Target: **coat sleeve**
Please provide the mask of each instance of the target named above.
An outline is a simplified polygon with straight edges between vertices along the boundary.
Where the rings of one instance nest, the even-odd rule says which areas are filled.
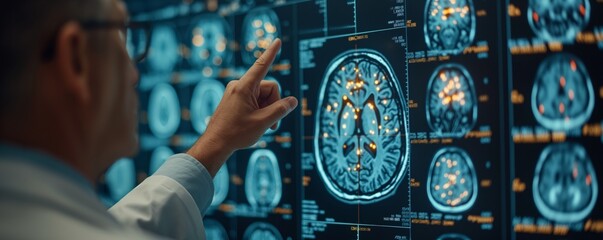
[[[186,154],[178,154],[169,158],[159,169],[155,174],[149,177],[112,207],[108,211],[121,223],[166,237],[177,239],[205,239],[205,233],[202,220],[204,214],[211,203],[214,191],[213,180],[211,176],[204,166],[191,156]]]

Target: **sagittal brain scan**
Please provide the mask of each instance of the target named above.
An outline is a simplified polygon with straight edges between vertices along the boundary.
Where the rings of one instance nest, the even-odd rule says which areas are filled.
[[[214,186],[214,192],[213,199],[211,203],[211,207],[216,207],[222,203],[224,201],[228,194],[229,188],[229,184],[230,176],[226,164],[224,164],[219,170],[215,176],[213,180]]]
[[[589,0],[530,0],[527,15],[528,21],[533,31],[541,38],[547,41],[564,42],[573,42],[576,36],[588,23],[590,16],[590,5]]]
[[[179,50],[178,41],[175,32],[171,28],[164,26],[153,29],[152,34],[148,58],[149,63],[152,70],[150,71],[161,72],[171,72],[176,64],[179,58]]]
[[[531,103],[532,111],[537,121],[543,126],[552,130],[565,131],[579,127],[587,121],[590,117],[594,108],[594,91],[590,77],[582,61],[571,54],[561,53],[549,57],[542,62],[539,67],[532,91],[532,101]]]
[[[533,195],[536,206],[541,214],[548,219],[559,222],[574,222],[582,220],[590,214],[596,202],[598,194],[598,184],[596,174],[590,159],[585,149],[581,145],[573,143],[562,143],[549,146],[543,150],[538,161],[535,171],[533,183]]]
[[[282,240],[282,236],[278,230],[272,225],[268,223],[262,222],[257,222],[250,225],[245,231],[243,237],[244,240]]]
[[[369,203],[381,200],[393,193],[405,173],[409,159],[409,147],[407,119],[407,107],[398,81],[391,66],[381,54],[371,50],[361,49],[347,51],[334,59],[327,68],[321,86],[317,111],[314,145],[318,171],[329,192],[342,201],[348,203]]]
[[[457,54],[461,52],[473,42],[475,35],[476,27],[475,10],[471,0],[431,0],[426,2],[425,11],[425,15],[424,34],[426,43],[431,50],[438,50],[445,54]]]
[[[242,59],[245,64],[252,65],[265,49],[267,49],[274,40],[280,36],[280,25],[279,20],[275,12],[268,8],[258,8],[249,12],[245,18],[243,23],[242,30],[243,45],[242,50]]]
[[[471,240],[470,238],[464,235],[460,234],[452,233],[448,233],[450,234],[444,234],[437,238],[437,240]]]
[[[152,153],[150,160],[149,167],[149,174],[152,174],[156,172],[167,159],[173,155],[174,155],[174,152],[168,147],[164,146],[160,146],[155,149]]]
[[[432,75],[428,84],[426,106],[427,121],[431,129],[437,134],[444,137],[461,137],[471,130],[475,124],[477,117],[477,99],[473,81],[467,70],[463,66],[456,64],[446,64],[437,68]]]
[[[198,133],[203,134],[205,131],[213,114],[220,102],[224,94],[225,88],[223,84],[217,80],[211,79],[204,79],[198,84],[193,93],[191,100],[191,122],[193,127]]]
[[[210,219],[204,219],[203,223],[205,228],[206,239],[217,240],[229,240],[228,235],[224,227],[217,221]]]
[[[462,212],[472,207],[477,197],[477,190],[478,184],[475,170],[471,159],[465,151],[456,147],[448,147],[440,150],[436,153],[432,161],[428,175],[427,184],[427,192],[429,200],[436,209],[443,212],[454,213]]]
[[[134,188],[136,183],[135,170],[135,165],[133,160],[128,158],[124,158],[115,162],[107,171],[105,175],[105,181],[109,190],[110,197],[114,200],[118,201]]]
[[[279,203],[282,195],[282,181],[278,161],[275,154],[271,151],[266,149],[260,149],[252,153],[247,168],[245,182],[245,193],[250,205],[254,207],[273,208]]]
[[[170,84],[164,83],[160,83],[154,87],[150,95],[148,106],[148,123],[151,131],[157,138],[167,138],[173,135],[177,130],[181,121],[180,106],[177,94],[174,88]]]
[[[218,75],[220,69],[231,60],[233,54],[228,47],[229,41],[229,27],[225,19],[218,15],[212,15],[205,15],[200,19],[198,24],[192,29],[192,47],[191,62],[196,67],[201,68],[202,72],[205,77],[214,77]]]

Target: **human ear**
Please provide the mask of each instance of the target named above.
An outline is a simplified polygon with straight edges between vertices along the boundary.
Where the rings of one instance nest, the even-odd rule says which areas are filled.
[[[84,104],[90,101],[91,94],[89,80],[89,62],[87,56],[87,48],[88,40],[84,31],[78,23],[74,22],[68,22],[61,27],[57,33],[56,50],[56,55],[53,61],[58,74],[57,84],[63,84],[66,91]]]

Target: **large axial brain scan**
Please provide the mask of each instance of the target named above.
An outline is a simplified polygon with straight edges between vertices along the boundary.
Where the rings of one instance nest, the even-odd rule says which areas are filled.
[[[471,130],[475,124],[477,117],[477,99],[473,81],[467,70],[463,66],[456,64],[444,64],[435,70],[428,84],[426,106],[427,121],[430,127],[437,135],[445,137],[461,137]]]
[[[454,213],[462,212],[472,207],[477,197],[478,185],[476,173],[471,159],[465,151],[456,147],[448,147],[440,150],[436,153],[433,159],[429,170],[427,182],[427,192],[429,200],[436,209],[443,212]]]
[[[273,41],[280,36],[280,25],[279,20],[275,12],[268,8],[258,8],[249,12],[243,21],[242,32],[242,59],[245,64],[252,65],[261,54],[265,50],[270,46]]]
[[[536,166],[533,182],[533,190],[534,203],[541,214],[548,219],[559,222],[574,222],[579,221],[587,217],[593,209],[597,199],[598,193],[598,184],[596,174],[590,159],[585,149],[581,145],[573,143],[562,143],[549,146],[543,150]]]
[[[326,69],[319,94],[316,122],[314,146],[318,171],[329,192],[343,202],[365,204],[381,200],[394,193],[406,171],[409,159],[409,147],[407,119],[407,106],[397,78],[391,66],[381,54],[368,49],[359,49],[345,52],[334,59]]]
[[[452,233],[447,233],[449,234],[444,234],[437,238],[437,240],[471,240],[470,238],[464,235],[460,234]]]
[[[565,131],[579,127],[587,121],[590,117],[594,108],[594,91],[590,77],[582,61],[573,55],[565,53],[559,53],[546,58],[540,65],[534,83],[531,96],[532,100],[531,105],[533,114],[538,122],[545,127],[552,130]]]
[[[475,35],[476,27],[475,10],[471,0],[431,0],[426,2],[425,11],[424,35],[426,43],[430,49],[440,51],[444,54],[457,54],[461,52],[473,42]]]
[[[282,240],[282,236],[278,230],[272,225],[268,223],[262,222],[257,222],[250,225],[245,231],[243,237],[244,240]]]
[[[224,201],[228,194],[229,188],[229,184],[230,176],[226,164],[224,164],[219,170],[215,176],[213,180],[214,188],[214,192],[213,199],[210,206],[212,207],[216,207],[222,203]]]
[[[278,161],[275,154],[271,151],[266,149],[260,149],[253,152],[248,163],[245,181],[245,193],[249,202],[252,207],[273,208],[279,203],[282,195],[282,181]]]
[[[565,42],[573,42],[576,36],[588,23],[590,16],[590,5],[589,0],[530,0],[527,15],[528,21],[533,31],[541,38],[546,41]]]
[[[136,183],[136,176],[135,165],[133,160],[128,158],[124,158],[117,161],[109,168],[105,174],[105,182],[109,190],[109,194],[113,201],[118,201],[128,193],[135,187]]]
[[[151,68],[151,72],[164,72],[168,73],[172,71],[177,62],[179,58],[179,50],[178,41],[175,32],[169,27],[165,26],[161,26],[152,30],[152,34],[149,52],[148,55],[148,60]]]
[[[231,60],[233,54],[228,47],[229,41],[229,27],[225,19],[218,15],[210,14],[212,15],[205,15],[201,17],[198,24],[192,29],[192,48],[191,61],[194,66],[202,69],[202,72],[205,77],[216,77],[220,71],[217,71]]]
[[[203,79],[197,86],[193,92],[190,105],[191,121],[193,127],[198,133],[203,134],[205,131],[213,114],[220,102],[224,94],[225,88],[223,84],[217,80],[211,79]]]
[[[169,147],[163,146],[159,146],[161,147],[158,147],[152,152],[149,165],[149,174],[151,175],[156,172],[167,159],[173,155],[174,155],[174,153]]]
[[[148,122],[150,130],[157,138],[167,138],[173,135],[177,130],[179,126],[181,118],[180,111],[180,106],[177,94],[174,88],[170,84],[164,83],[160,83],[154,87],[150,95],[148,106]]]
[[[210,219],[204,219],[203,222],[205,230],[205,233],[206,239],[215,240],[229,240],[228,235],[226,229],[217,221]]]

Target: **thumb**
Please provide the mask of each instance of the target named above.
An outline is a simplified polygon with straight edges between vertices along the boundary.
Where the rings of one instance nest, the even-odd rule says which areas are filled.
[[[298,104],[298,100],[294,97],[289,97],[282,99],[275,102],[270,105],[258,110],[259,114],[264,121],[264,126],[268,127],[272,126],[289,114],[292,110],[296,108]]]

